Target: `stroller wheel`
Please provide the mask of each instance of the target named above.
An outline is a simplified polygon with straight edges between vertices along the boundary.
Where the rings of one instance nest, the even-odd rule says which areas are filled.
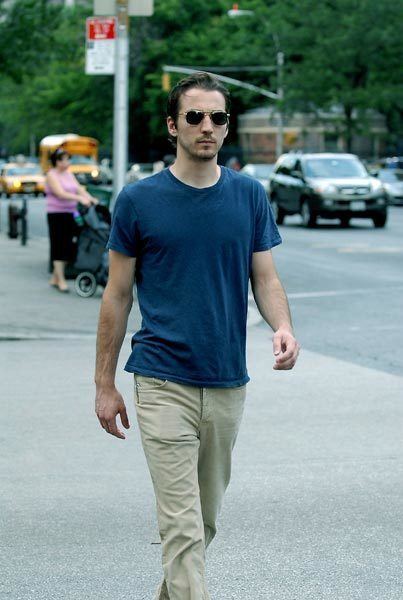
[[[82,297],[88,297],[92,296],[95,292],[97,288],[97,282],[95,277],[92,273],[88,271],[84,271],[77,276],[74,283],[77,294]]]

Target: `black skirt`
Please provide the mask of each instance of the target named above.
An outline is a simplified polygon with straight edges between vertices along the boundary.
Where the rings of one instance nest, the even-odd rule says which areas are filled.
[[[48,213],[47,215],[50,241],[50,250],[51,260],[70,262],[74,262],[75,260],[77,250],[76,247],[76,237],[78,232],[78,228],[73,217],[72,213]]]

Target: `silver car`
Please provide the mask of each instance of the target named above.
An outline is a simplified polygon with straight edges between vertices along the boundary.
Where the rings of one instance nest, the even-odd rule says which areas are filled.
[[[399,205],[403,205],[403,170],[394,169],[390,168],[387,168],[378,170],[377,176],[381,182],[388,196],[390,204]]]

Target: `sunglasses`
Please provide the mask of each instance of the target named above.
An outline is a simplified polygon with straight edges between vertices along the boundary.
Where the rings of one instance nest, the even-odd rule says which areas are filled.
[[[213,124],[219,126],[226,125],[228,122],[230,114],[224,111],[220,110],[207,111],[193,110],[189,110],[189,111],[177,113],[180,115],[184,115],[187,123],[191,125],[199,125],[207,114],[209,116]]]

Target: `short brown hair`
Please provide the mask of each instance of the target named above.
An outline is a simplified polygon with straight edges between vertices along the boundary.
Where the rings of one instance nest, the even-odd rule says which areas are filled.
[[[53,167],[55,167],[57,162],[57,161],[62,160],[65,156],[69,158],[70,158],[70,154],[63,148],[59,146],[50,156],[50,160]]]
[[[213,75],[206,72],[196,72],[180,80],[171,90],[168,96],[167,103],[167,117],[172,117],[176,126],[179,110],[179,105],[180,97],[190,89],[197,88],[208,91],[217,91],[221,93],[225,100],[225,109],[228,114],[230,110],[230,91]],[[173,145],[176,146],[176,138],[169,136],[169,138]]]

